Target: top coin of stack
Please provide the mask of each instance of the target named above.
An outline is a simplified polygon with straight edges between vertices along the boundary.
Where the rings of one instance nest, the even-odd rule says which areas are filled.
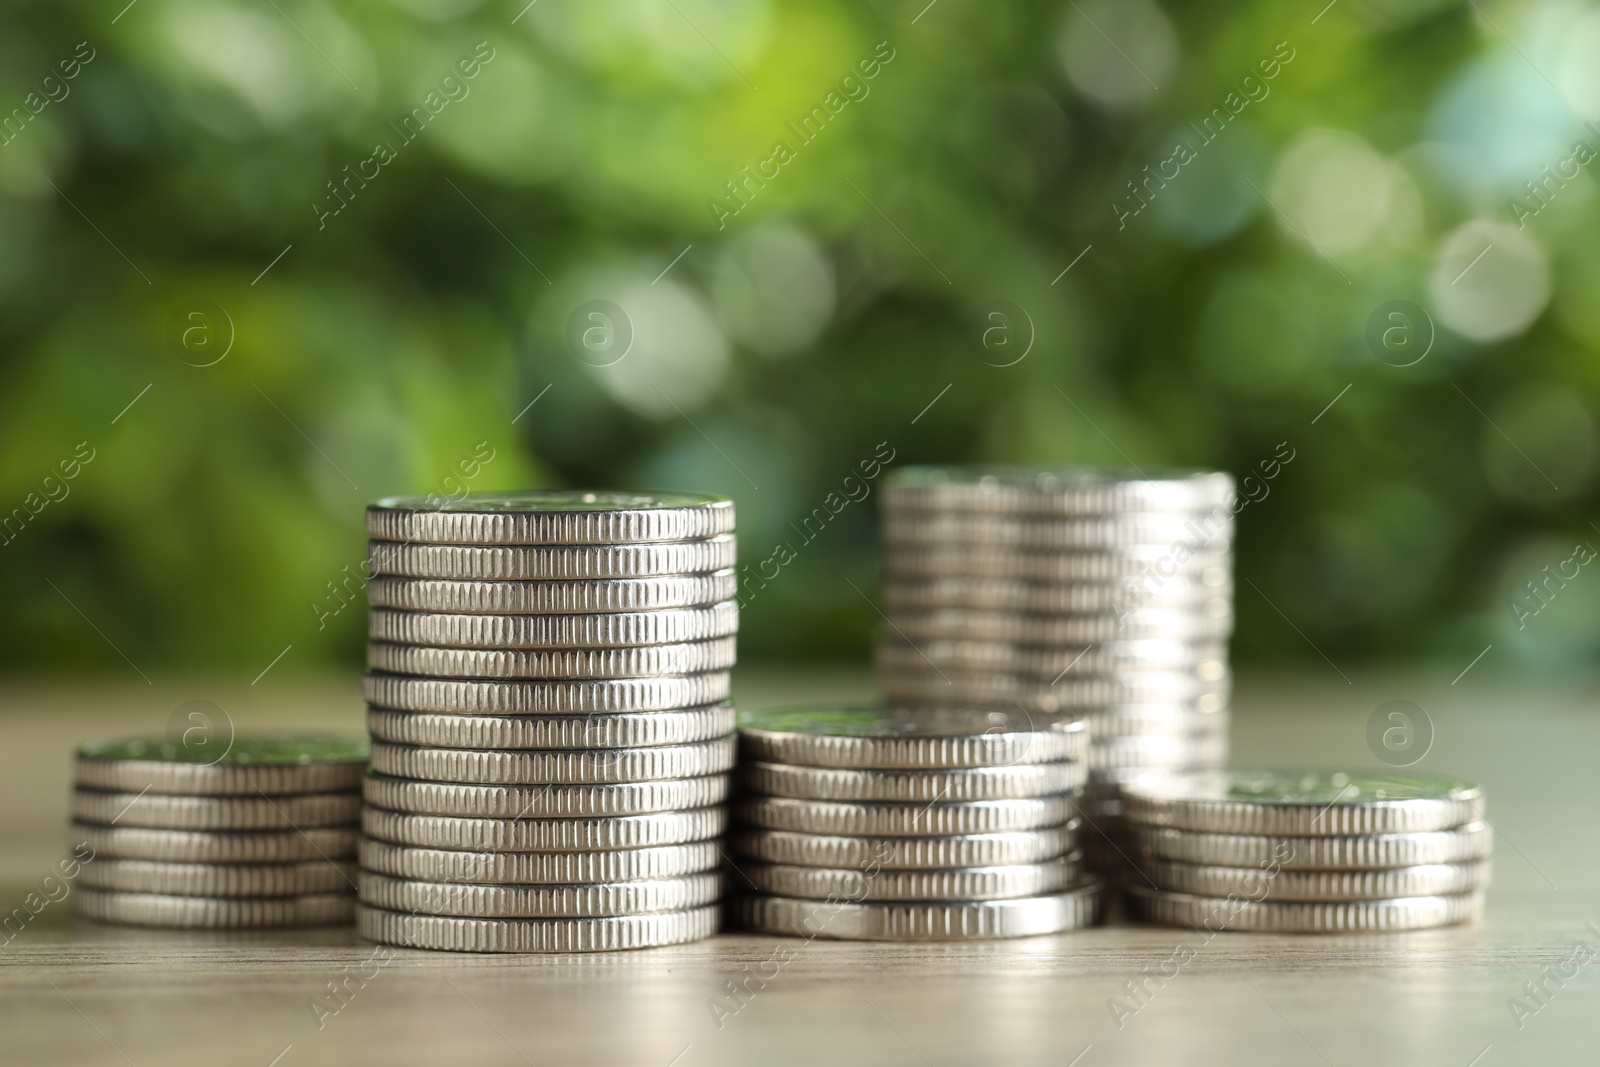
[[[76,908],[81,916],[107,922],[182,928],[261,927],[349,922],[353,911],[354,865],[360,797],[358,790],[367,759],[367,744],[357,739],[284,737],[230,738],[223,752],[171,742],[135,740],[96,743],[81,747],[76,758],[72,832],[82,863]]]
[[[904,469],[889,477],[884,500],[886,630],[877,654],[881,686],[889,702],[972,706],[995,702],[1032,710],[1073,712],[1086,718],[1091,729],[1089,818],[1115,813],[1114,781],[1144,768],[1211,768],[1225,763],[1228,685],[1226,642],[1232,628],[1233,480],[1223,473],[957,467]]]
[[[1197,928],[1297,932],[1388,931],[1440,926],[1479,918],[1490,873],[1491,828],[1483,821],[1484,791],[1470,783],[1440,778],[1313,772],[1231,771],[1181,775],[1147,774],[1123,786],[1127,837],[1133,849],[1128,901],[1132,913],[1154,921]]]
[[[761,932],[862,940],[935,940],[1027,936],[1088,926],[1098,915],[1099,882],[1085,876],[1077,852],[1073,798],[1086,778],[1084,725],[1062,716],[1013,714],[966,709],[808,708],[742,714],[740,780],[747,793],[737,803],[736,870],[758,891],[738,902],[743,922]]]
[[[367,511],[371,566],[367,694],[374,770],[365,785],[359,930],[373,940],[416,947],[473,951],[583,951],[684,942],[715,932],[720,881],[715,840],[726,825],[725,801],[734,752],[734,710],[727,700],[737,624],[733,504],[726,499],[691,494],[546,491],[466,498],[437,507],[416,499],[381,500]]]

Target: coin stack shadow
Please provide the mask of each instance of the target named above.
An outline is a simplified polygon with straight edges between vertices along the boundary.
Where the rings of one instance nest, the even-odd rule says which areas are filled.
[[[884,610],[887,623],[876,655],[884,699],[897,704],[1013,708],[1079,714],[1089,722],[1091,780],[1086,792],[1084,845],[1091,866],[1112,875],[1122,872],[1116,783],[1144,770],[1218,767],[1226,763],[1229,683],[1226,643],[1232,629],[1232,544],[1236,495],[1230,475],[1211,472],[1158,472],[976,467],[912,467],[897,472],[886,481],[883,509],[885,552]]]
[[[1146,920],[1197,929],[1319,933],[1410,930],[1468,922],[1481,916],[1489,877],[1492,828],[1483,820],[1485,797],[1478,785],[1446,779],[1316,772],[1227,771],[1185,775],[1152,774],[1122,786],[1132,869],[1123,884],[1130,913]]]
[[[367,758],[366,744],[351,738],[232,738],[225,754],[212,762],[180,745],[158,741],[116,741],[84,745],[76,757],[72,834],[81,862],[75,908],[83,917],[109,923],[176,928],[252,928],[350,923],[354,911],[355,863],[361,780]]]
[[[732,502],[705,496],[551,491],[465,498],[438,508],[419,500],[382,500],[367,510],[370,550],[368,675],[363,679],[374,750],[363,809],[358,930],[371,940],[411,947],[467,951],[592,951],[688,942],[716,932],[723,875],[717,868],[734,750],[734,708],[728,699],[738,623]]]
[[[832,708],[759,711],[741,715],[739,784],[730,864],[750,890],[734,902],[741,925],[765,933],[853,940],[946,940],[1032,936],[1089,926],[1098,918],[1102,881],[1086,875],[1076,843],[1079,826],[1073,802],[1088,773],[1083,761],[1086,737],[1082,723],[1055,716],[1011,717],[984,712]]]

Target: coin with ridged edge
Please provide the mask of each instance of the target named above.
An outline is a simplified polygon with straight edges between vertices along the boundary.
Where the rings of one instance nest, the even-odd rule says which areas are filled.
[[[1344,836],[1444,830],[1480,820],[1486,808],[1483,790],[1474,783],[1448,778],[1360,772],[1233,770],[1182,775],[1153,775],[1122,787],[1128,818],[1142,823],[1216,833],[1309,836]]]
[[[1036,645],[1080,645],[1102,641],[1153,638],[1199,642],[1217,642],[1231,634],[1233,623],[1231,599],[1217,598],[1193,609],[1140,609],[1119,617],[1111,615],[1053,616],[954,608],[898,613],[894,623],[901,636],[914,642],[923,639],[968,639]]]
[[[1232,594],[1231,588],[1224,583],[1213,584],[1186,577],[1119,583],[1069,583],[1047,584],[1014,580],[954,576],[928,579],[890,579],[881,589],[885,609],[890,612],[948,607],[1058,614],[1119,613],[1143,607],[1181,607]]]
[[[840,869],[745,861],[736,868],[757,890],[775,895],[816,900],[885,901],[889,900],[944,901],[1004,899],[1056,893],[1083,880],[1082,854],[1078,853],[1043,863],[941,870]]]
[[[941,769],[1055,762],[1082,757],[1089,744],[1085,726],[1071,717],[1031,714],[1001,707],[951,708],[808,706],[742,712],[739,717],[741,751],[749,758],[774,762],[845,768],[908,768]]]
[[[549,614],[599,612],[624,612],[708,606],[737,596],[737,575],[731,567],[706,575],[668,575],[621,579],[561,581],[496,582],[419,579],[378,575],[366,584],[369,605],[408,611],[459,614]]]
[[[635,646],[698,641],[728,636],[737,632],[738,610],[736,601],[725,601],[706,608],[665,609],[657,611],[563,615],[491,615],[433,614],[374,608],[368,612],[368,636],[377,641],[442,647],[498,649],[551,649]]]
[[[574,785],[494,785],[428,782],[370,774],[363,784],[363,796],[368,803],[387,810],[464,817],[499,818],[569,818],[642,814],[698,808],[721,803],[728,797],[732,776],[725,773],[698,777],[645,782]]]
[[[292,829],[354,825],[360,813],[360,793],[300,794],[276,797],[192,796],[139,793],[113,793],[76,789],[72,798],[72,817],[80,822],[117,826],[193,830],[235,830]]]
[[[397,844],[468,851],[533,852],[605,851],[686,843],[714,839],[728,826],[728,811],[720,806],[693,810],[626,816],[567,819],[513,819],[467,818],[391,812],[369,807],[362,814],[362,830],[368,837]]]
[[[86,842],[96,854],[116,858],[179,862],[234,863],[239,864],[293,862],[341,858],[354,855],[358,836],[355,826],[298,830],[228,831],[194,831],[94,825],[75,821],[70,828],[73,842]]]
[[[1089,677],[1072,674],[1053,682],[991,673],[944,671],[925,665],[878,671],[878,680],[886,701],[915,705],[966,703],[979,706],[995,702],[1008,702],[1031,711],[1047,714],[1114,705],[1167,702],[1198,702],[1210,697],[1218,706],[1231,688],[1228,675],[1216,680],[1203,680],[1191,672],[1146,672],[1112,677]]]
[[[375,574],[467,581],[525,581],[609,579],[711,573],[735,566],[737,559],[736,539],[730,534],[702,540],[665,543],[594,546],[469,546],[409,544],[373,540],[368,547],[368,565]]]
[[[894,870],[922,870],[1038,863],[1065,855],[1075,849],[1075,824],[1061,827],[1019,832],[938,837],[869,837],[809,834],[774,830],[744,830],[733,833],[729,844],[739,854],[767,862],[826,868],[858,868],[869,865]]]
[[[1203,710],[1186,703],[1153,704],[1122,705],[1086,710],[1085,718],[1091,737],[1104,741],[1114,739],[1159,736],[1225,735],[1229,726],[1229,718],[1225,705]]]
[[[720,925],[720,910],[717,906],[641,915],[595,918],[534,919],[478,919],[405,914],[359,905],[355,908],[357,933],[368,940],[406,947],[451,951],[528,953],[614,951],[688,943],[713,936]]]
[[[1227,761],[1228,738],[1220,733],[1211,734],[1126,736],[1097,739],[1090,747],[1087,758],[1090,768],[1096,771],[1135,768],[1165,768],[1182,769],[1215,767]]]
[[[78,750],[74,766],[74,780],[79,787],[110,792],[141,792],[206,796],[271,795],[338,792],[358,789],[367,758],[366,739],[330,737],[267,736],[255,737],[237,736],[220,754],[150,738],[89,743]]]
[[[102,856],[82,866],[79,876],[81,885],[108,890],[190,897],[284,897],[348,892],[356,879],[356,864],[349,860],[319,860],[293,863],[229,864],[201,862],[187,863],[116,859]]]
[[[734,730],[735,710],[731,702],[700,708],[632,713],[596,713],[580,716],[541,715],[533,716],[463,716],[371,709],[368,713],[368,728],[374,740],[422,746],[474,749],[586,749],[655,746],[699,742],[727,736]]]
[[[1080,761],[955,770],[875,770],[807,767],[748,760],[740,765],[737,772],[740,783],[756,793],[823,800],[918,801],[925,803],[1051,796],[1082,787],[1087,777],[1087,767]]]
[[[902,669],[921,670],[933,666],[946,671],[969,671],[1054,681],[1070,673],[1076,675],[1117,677],[1128,673],[1183,670],[1207,680],[1221,678],[1226,670],[1226,648],[1222,645],[1152,639],[1108,642],[1091,645],[1050,648],[989,641],[936,639],[922,641],[913,646],[891,633],[876,647],[876,661],[881,672]]]
[[[363,695],[369,705],[394,710],[465,714],[509,715],[652,711],[711,705],[728,698],[731,684],[728,671],[717,671],[700,674],[647,678],[586,681],[499,681],[416,678],[393,674],[369,673],[363,677]]]
[[[474,494],[439,505],[425,497],[395,497],[378,500],[366,509],[367,535],[376,540],[433,544],[556,545],[622,544],[692,540],[730,533],[736,524],[733,501],[720,497],[686,493],[569,490],[537,490],[524,492]]]
[[[1127,886],[1125,890],[1130,914],[1147,921],[1199,929],[1289,933],[1394,932],[1452,925],[1478,920],[1483,914],[1485,899],[1481,891],[1458,895],[1337,902],[1256,902],[1240,899],[1212,898]]]
[[[1211,547],[1220,548],[1230,545],[1233,533],[1232,516],[1167,514],[1159,513],[1090,518],[1042,519],[960,514],[912,515],[888,513],[882,525],[883,542],[890,547],[957,544],[1000,547],[1036,551],[1115,551],[1130,545]]]
[[[1018,550],[999,546],[929,544],[913,546],[887,546],[884,559],[885,574],[910,578],[936,578],[954,576],[1027,580],[1045,582],[1116,581],[1154,576],[1231,573],[1231,562],[1225,546],[1212,546],[1197,551],[1192,545],[1180,544],[1123,546],[1114,551],[1055,552]]]
[[[1136,879],[1160,889],[1199,896],[1221,898],[1236,896],[1255,901],[1356,901],[1428,896],[1451,896],[1485,889],[1490,879],[1492,864],[1487,860],[1457,864],[1428,864],[1384,870],[1354,871],[1288,871],[1267,867],[1239,868],[1178,863],[1145,857],[1138,861]]]
[[[1272,863],[1286,870],[1376,870],[1429,864],[1469,862],[1487,857],[1492,849],[1493,835],[1487,823],[1475,823],[1444,831],[1336,837],[1293,837],[1215,834],[1129,824],[1126,829],[1130,842],[1141,851],[1169,860],[1215,866],[1251,867]]]
[[[634,915],[684,910],[717,903],[726,879],[721,871],[709,871],[677,878],[590,885],[477,885],[397,879],[371,872],[361,873],[359,899],[366,904],[389,911],[474,918],[583,918]]]
[[[1056,933],[1090,926],[1098,920],[1103,883],[1096,879],[1067,892],[1005,900],[950,902],[834,902],[775,896],[748,895],[735,900],[734,913],[745,928],[769,934],[851,940],[908,941],[952,941],[1022,937]]]
[[[194,929],[252,928],[346,924],[350,921],[356,904],[352,893],[263,898],[213,898],[145,893],[126,893],[81,887],[74,893],[76,914],[95,921],[129,925]]]
[[[742,796],[735,802],[736,819],[756,827],[805,833],[859,836],[940,836],[1034,830],[1060,825],[1074,818],[1076,808],[1066,796],[943,803],[835,802],[785,797]]]
[[[627,882],[683,876],[717,869],[722,857],[715,841],[613,851],[579,852],[476,852],[397,846],[364,838],[360,846],[360,862],[363,869],[412,880],[485,884],[585,884]]]
[[[1054,469],[1014,466],[908,466],[893,473],[884,484],[885,506],[900,512],[968,512],[1072,517],[1143,512],[1195,512],[1219,506],[1231,507],[1237,495],[1232,476],[1225,473],[1196,470],[1156,471],[1152,477],[1139,470],[1086,468]]]
[[[382,774],[440,782],[472,782],[490,784],[579,784],[697,777],[731,769],[735,756],[735,738],[731,737],[692,744],[623,749],[506,752],[414,747],[379,742],[372,745],[372,770]]]
[[[378,672],[446,678],[483,679],[628,679],[722,671],[732,668],[736,660],[736,638],[732,636],[701,641],[621,648],[516,650],[494,649],[452,649],[374,641],[367,644],[367,667]]]

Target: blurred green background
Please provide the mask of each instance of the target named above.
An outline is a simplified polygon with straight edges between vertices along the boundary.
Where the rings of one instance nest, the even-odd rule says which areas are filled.
[[[880,447],[895,460],[1195,465],[1248,473],[1287,449],[1294,456],[1239,515],[1237,655],[1244,662],[1432,658],[1459,664],[1492,642],[1495,660],[1585,665],[1600,647],[1600,577],[1570,560],[1581,543],[1600,545],[1594,513],[1600,361],[1599,129],[1600,13],[1584,3],[1420,0],[1180,5],[1123,0],[1028,3],[649,0],[116,0],[63,5],[17,1],[0,11],[0,516],[0,661],[8,670],[259,668],[290,644],[284,668],[361,660],[361,505],[383,494],[569,485],[694,488],[738,499],[742,559],[757,562]],[[848,507],[745,608],[743,658],[865,657],[877,615],[853,589],[875,582],[875,495]]]

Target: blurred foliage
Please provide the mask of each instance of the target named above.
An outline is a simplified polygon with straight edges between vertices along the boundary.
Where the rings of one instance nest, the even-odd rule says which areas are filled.
[[[1287,442],[1296,457],[1240,515],[1238,653],[1253,659],[1474,654],[1486,644],[1550,662],[1593,659],[1600,636],[1600,576],[1525,586],[1600,537],[1593,522],[1600,333],[1594,156],[1600,107],[1600,14],[1573,2],[1350,0],[1332,6],[1089,0],[994,4],[757,0],[145,0],[64,6],[17,0],[0,12],[0,367],[0,508],[13,517],[0,545],[0,659],[15,669],[73,666],[262,666],[292,643],[286,665],[360,658],[362,603],[338,612],[363,553],[361,505],[380,494],[563,485],[629,485],[727,492],[739,501],[742,557],[753,563],[787,540],[797,555],[746,607],[745,657],[863,655],[878,616],[860,594],[875,582],[874,498],[848,507],[807,545],[794,526],[886,441],[898,464],[968,460],[1213,466],[1247,474]]]

